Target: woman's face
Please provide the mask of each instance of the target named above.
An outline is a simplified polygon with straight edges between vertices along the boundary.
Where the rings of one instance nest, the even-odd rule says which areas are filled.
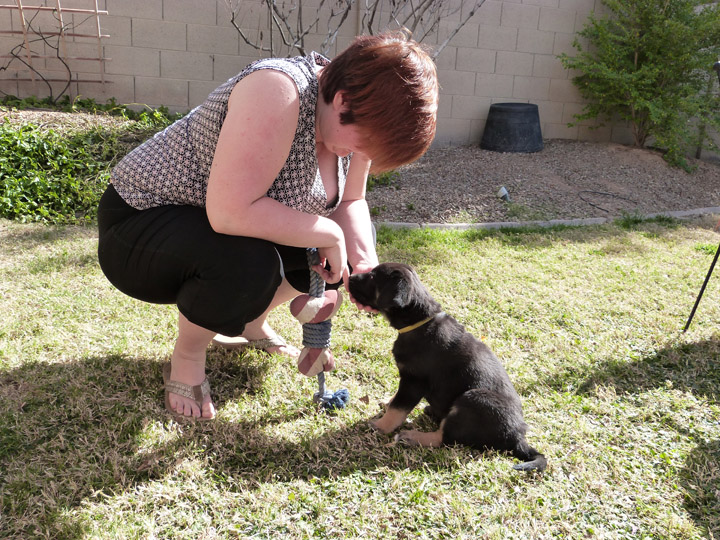
[[[344,157],[352,153],[363,153],[361,149],[363,138],[358,128],[353,124],[340,124],[340,113],[344,111],[347,107],[343,98],[343,92],[337,92],[332,103],[325,108],[325,114],[321,117],[317,127],[317,142],[321,143],[331,152],[340,157]]]

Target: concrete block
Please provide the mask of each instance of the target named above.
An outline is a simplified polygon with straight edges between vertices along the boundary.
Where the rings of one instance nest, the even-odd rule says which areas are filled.
[[[515,76],[514,80],[512,97],[518,99],[527,99],[531,101],[541,100],[545,100],[549,99],[550,78],[542,78],[522,76]]]
[[[504,2],[502,6],[502,12],[501,25],[516,28],[528,28],[537,29],[539,20],[540,7],[526,4],[517,4]]]
[[[456,71],[438,70],[438,79],[441,87],[444,93],[455,95],[475,95],[475,82],[476,76],[475,72],[463,71]]]
[[[533,54],[529,53],[499,51],[497,54],[497,60],[495,72],[499,74],[532,76],[533,63],[534,61]]]
[[[541,101],[539,100],[534,102],[538,107],[538,111],[541,122],[552,123],[562,123],[563,107],[562,103],[551,101]]]
[[[437,114],[438,118],[452,118],[452,95],[448,94],[443,94],[441,91],[439,98],[438,110]]]
[[[578,90],[570,79],[550,79],[550,99],[564,103],[582,103],[583,101]]]
[[[595,0],[558,0],[558,8],[561,9],[576,12],[586,17],[594,10],[595,4]]]
[[[532,76],[537,77],[545,77],[559,79],[568,78],[569,73],[563,66],[561,61],[555,55],[542,55],[536,54],[534,57]]]
[[[478,47],[485,49],[496,50],[515,51],[517,46],[518,28],[486,25],[482,24],[479,29]]]
[[[9,73],[5,72],[0,79],[0,92],[4,95],[10,95],[19,96],[18,83],[12,78],[8,77]]]
[[[463,71],[470,71],[486,73],[492,73],[495,71],[496,57],[496,51],[470,48],[457,48],[457,54],[456,69]]]
[[[556,33],[553,47],[551,52],[555,55],[567,54],[569,56],[573,57],[578,54],[578,50],[573,45],[576,36],[574,34]]]
[[[134,84],[134,77],[126,75],[105,75],[105,84],[97,83],[78,83],[77,88],[78,94],[83,97],[90,97],[94,99],[99,103],[105,103],[113,97],[120,104],[135,103]]]
[[[549,139],[569,139],[573,140],[577,139],[578,131],[578,127],[569,127],[565,124],[549,123],[542,123],[542,129],[543,137]]]
[[[513,92],[513,76],[509,75],[491,74],[479,73],[476,75],[475,88],[475,95],[483,97],[500,98],[508,98],[512,96]]]
[[[470,135],[471,121],[466,119],[444,118],[438,118],[436,134],[433,145],[442,146],[464,145],[469,141]]]
[[[34,84],[30,81],[19,81],[17,84],[17,91],[16,96],[22,98],[32,96],[43,97],[47,97],[50,95],[48,91],[47,86],[44,82],[40,83],[38,78]],[[57,96],[65,89],[66,83],[64,82],[51,82],[50,85],[52,89],[52,95]],[[44,76],[50,77],[53,75],[49,73],[43,73]],[[25,79],[25,74],[20,75]]]
[[[0,31],[7,31],[12,30],[12,25],[11,14],[12,10],[8,10],[2,9],[4,10],[0,10]]]
[[[457,52],[457,48],[452,46],[447,46],[439,52],[438,56],[435,57],[435,62],[437,70],[454,70],[456,66]]]
[[[218,4],[217,0],[163,0],[163,20],[170,21],[184,22],[197,24],[216,25],[217,19]]]
[[[88,9],[92,9],[95,3],[88,0],[62,0],[61,5],[63,9],[75,8]],[[106,4],[105,0],[98,0],[98,8],[104,11]],[[50,5],[54,5],[54,2],[50,4]],[[49,2],[43,2],[46,4]]]
[[[167,50],[187,50],[187,32],[185,23],[173,22],[168,22],[134,18],[132,21],[132,43],[133,47],[162,49]]]
[[[475,120],[474,118],[470,123],[470,129],[469,138],[465,145],[479,145],[483,134],[486,123],[486,118]]]
[[[232,2],[234,10],[232,10],[228,7],[226,2],[218,2],[218,6],[216,12],[216,26],[223,27],[232,27],[233,13],[235,19],[235,23],[242,28],[259,28],[261,25],[266,28],[268,20],[268,11],[265,3],[258,0],[243,0]]]
[[[164,50],[160,52],[160,73],[162,78],[166,78],[190,80],[213,80],[213,68],[214,60],[212,55],[207,53],[197,53],[186,51],[166,51]]]
[[[461,119],[482,119],[487,118],[488,111],[492,101],[490,98],[486,98],[475,96],[461,96],[455,95],[452,99],[452,118]]]
[[[468,22],[454,35],[449,44],[456,47],[477,47],[478,41],[479,25]],[[437,34],[437,43],[440,44],[444,43],[448,36],[456,29],[458,22],[442,20],[440,23]]]
[[[329,45],[330,47],[327,52],[326,56],[330,57],[335,55],[335,49],[334,45],[325,44],[323,47],[323,41],[328,37],[324,35],[308,34],[304,40],[304,47],[307,55],[312,51],[314,51],[323,54],[323,48],[327,49]],[[295,56],[302,54],[297,50],[294,54]],[[246,54],[250,51],[242,52],[241,50],[241,54]],[[244,45],[244,42],[240,43]]]
[[[197,52],[203,52],[229,55],[238,54],[240,37],[238,33],[234,28],[230,28],[191,24],[187,26],[187,50]]]
[[[555,33],[533,29],[519,29],[517,44],[517,52],[528,52],[536,54],[552,54],[555,40]]]
[[[189,109],[188,92],[188,83],[182,80],[141,77],[135,77],[135,93],[136,101],[152,107],[156,107],[163,106]]]
[[[160,51],[153,49],[134,47],[107,46],[104,48],[106,57],[112,58],[112,61],[107,63],[106,72],[110,74],[123,75],[133,75],[149,77],[160,77]]]
[[[218,84],[225,81],[241,72],[246,66],[255,60],[256,60],[260,57],[233,56],[221,55],[214,55],[214,65],[213,80]]]
[[[483,25],[494,26],[498,26],[501,24],[502,12],[502,6],[504,2],[500,0],[486,0],[479,9],[476,16],[478,21]]]
[[[107,16],[102,19],[102,32],[111,36],[102,42],[106,45],[130,46],[132,42],[131,25],[131,19],[128,17],[119,17]]]
[[[191,109],[198,106],[206,100],[209,94],[217,88],[221,84],[216,81],[189,81],[189,101],[188,105]]]
[[[162,20],[163,12],[162,0],[107,0],[107,10],[111,16],[121,16],[146,19]]]
[[[575,29],[576,12],[568,10],[551,8],[547,7],[542,7],[540,11],[538,29],[546,31],[568,33],[573,33]]]
[[[522,3],[530,5],[533,5],[542,7],[557,8],[559,4],[559,0],[522,0]]]

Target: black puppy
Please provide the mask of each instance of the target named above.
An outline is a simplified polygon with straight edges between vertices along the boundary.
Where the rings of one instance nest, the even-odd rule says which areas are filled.
[[[481,449],[508,451],[523,462],[514,467],[519,470],[545,470],[546,458],[526,442],[525,435],[527,427],[523,419],[520,399],[500,361],[486,345],[466,331],[462,325],[445,313],[423,285],[412,268],[404,264],[384,262],[368,273],[350,276],[349,291],[358,301],[379,311],[399,333],[393,351],[400,377],[399,387],[382,418],[372,422],[374,427],[384,433],[390,433],[402,425],[408,415],[424,397],[430,405],[425,411],[440,423],[437,432],[401,431],[397,439],[408,443],[429,446],[458,443]]]

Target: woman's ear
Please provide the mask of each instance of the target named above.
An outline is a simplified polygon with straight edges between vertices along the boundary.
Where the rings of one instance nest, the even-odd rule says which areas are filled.
[[[333,108],[338,112],[343,112],[348,108],[346,99],[345,92],[341,90],[335,93],[333,100]]]

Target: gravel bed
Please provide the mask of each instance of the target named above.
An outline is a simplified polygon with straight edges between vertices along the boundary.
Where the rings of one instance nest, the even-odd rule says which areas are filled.
[[[720,165],[712,161],[691,160],[696,169],[691,173],[668,165],[658,152],[608,143],[594,143],[555,139],[544,141],[544,150],[534,153],[501,153],[483,150],[476,146],[434,148],[414,164],[401,168],[399,179],[388,186],[378,186],[368,193],[367,199],[376,221],[420,223],[474,223],[615,217],[624,214],[645,214],[720,206]],[[500,199],[497,192],[504,186],[511,197],[509,203]]]

